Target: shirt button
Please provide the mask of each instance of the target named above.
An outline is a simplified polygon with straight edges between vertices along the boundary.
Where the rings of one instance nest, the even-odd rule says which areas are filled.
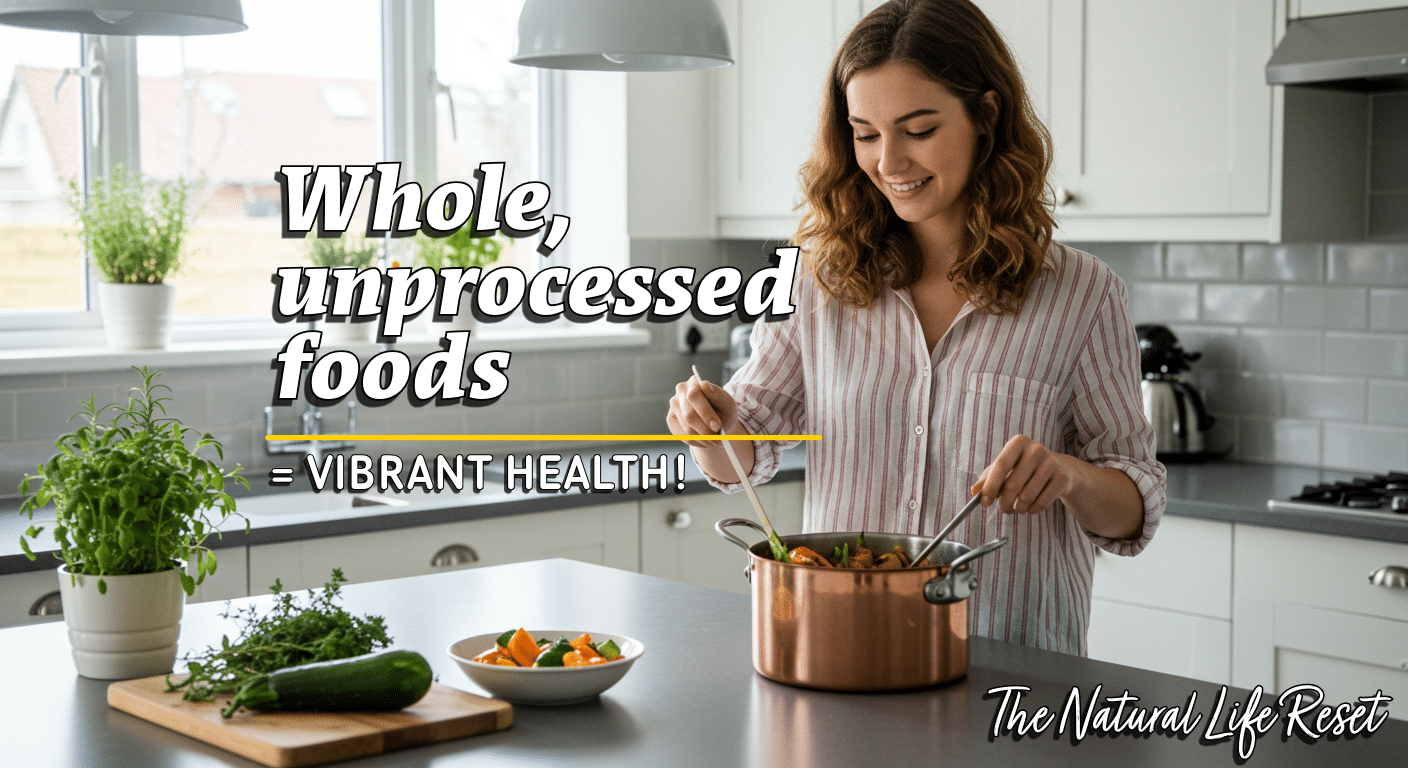
[[[922,425],[916,425],[914,429],[916,435],[922,435],[924,430]]]
[[[916,500],[910,500],[908,505],[909,509],[913,510],[917,508],[918,504]]]

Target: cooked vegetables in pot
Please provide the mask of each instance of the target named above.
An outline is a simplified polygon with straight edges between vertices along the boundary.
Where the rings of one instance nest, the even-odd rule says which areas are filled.
[[[865,544],[863,533],[858,536],[854,549],[848,541],[834,548],[830,558],[824,556],[805,546],[796,547],[788,553],[788,562],[799,565],[828,568],[859,569],[897,569],[909,567],[910,559],[898,545],[888,552],[877,554]],[[927,558],[921,565],[928,564]]]

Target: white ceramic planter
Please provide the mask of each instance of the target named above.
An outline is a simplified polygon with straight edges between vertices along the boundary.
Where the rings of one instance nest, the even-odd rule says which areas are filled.
[[[439,340],[447,331],[474,331],[477,326],[477,322],[471,311],[466,308],[462,308],[461,312],[447,320],[442,321],[434,319],[433,313],[428,311],[421,316],[425,333],[431,340]]]
[[[361,323],[343,322],[330,323],[319,320],[315,328],[323,333],[323,345],[357,343],[367,343],[373,341],[374,333],[379,324],[375,321]]]
[[[144,677],[171,672],[174,663],[185,597],[177,570],[131,576],[103,576],[107,594],[99,594],[97,576],[80,576],[75,580],[64,565],[58,569],[62,603],[76,670],[81,677],[109,680]]]
[[[138,349],[165,348],[169,343],[174,312],[174,286],[170,284],[121,284],[101,282],[96,285],[108,346],[119,349]]]

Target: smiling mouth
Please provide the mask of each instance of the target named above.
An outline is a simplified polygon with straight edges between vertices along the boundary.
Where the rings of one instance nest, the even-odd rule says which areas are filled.
[[[915,189],[931,180],[934,177],[925,177],[925,178],[901,184],[890,183],[889,186],[896,192],[906,192]]]

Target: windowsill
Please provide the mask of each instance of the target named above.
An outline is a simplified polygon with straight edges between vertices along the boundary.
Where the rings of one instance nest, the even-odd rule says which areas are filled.
[[[299,328],[293,327],[286,336],[193,341],[174,341],[165,349],[118,350],[103,346],[34,346],[0,349],[0,371],[9,375],[119,370],[134,365],[173,368],[269,362]],[[486,328],[475,330],[467,346],[470,353],[501,349],[519,352],[641,347],[649,343],[652,333],[647,329],[595,323],[584,325],[499,330]],[[394,347],[413,355],[430,353],[440,349],[439,342],[431,337],[406,335]],[[380,345],[370,342],[325,343],[321,349],[346,349],[362,355],[372,355],[380,349]]]

